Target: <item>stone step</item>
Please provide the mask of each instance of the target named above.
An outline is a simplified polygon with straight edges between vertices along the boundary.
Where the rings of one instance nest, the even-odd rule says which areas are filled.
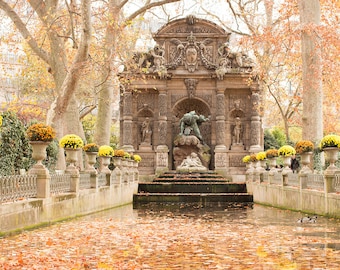
[[[206,182],[210,181],[219,182],[230,182],[229,180],[216,173],[217,172],[209,171],[203,172],[181,173],[173,171],[171,171],[163,174],[153,179],[153,182],[170,182],[174,181],[179,182]]]
[[[220,175],[212,171],[202,172],[177,172],[171,171],[154,178],[152,182],[139,183],[138,188],[138,193],[133,196],[133,208],[147,207],[151,204],[160,206],[165,205],[177,205],[178,207],[182,207],[182,205],[194,205],[198,207],[210,207],[221,206],[226,207],[242,205],[241,206],[252,204],[253,200],[253,196],[247,192],[245,183],[232,183]]]
[[[139,183],[138,192],[159,193],[245,193],[247,192],[246,188],[246,184],[242,183],[231,183],[209,182],[166,182],[162,183],[148,182],[143,183]]]
[[[227,183],[230,181],[228,181],[224,178],[156,178],[152,181],[155,182],[218,182]]]
[[[191,203],[189,204],[195,203],[204,206],[208,204],[220,204],[234,202],[249,203],[253,203],[253,195],[246,193],[139,193],[134,195],[133,202],[134,208],[142,204],[159,202],[157,203]]]

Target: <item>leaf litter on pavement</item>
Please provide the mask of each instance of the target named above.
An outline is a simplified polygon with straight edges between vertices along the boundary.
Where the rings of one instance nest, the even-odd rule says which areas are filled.
[[[339,269],[340,261],[340,225],[338,221],[321,218],[314,224],[298,224],[293,217],[299,214],[257,206],[253,209],[235,209],[220,211],[207,211],[203,209],[179,212],[146,210],[133,210],[139,214],[122,218],[117,218],[106,216],[98,216],[77,219],[13,236],[0,239],[0,269],[9,270],[75,269],[120,269],[124,270],[143,269],[155,269],[159,270],[174,269],[257,269],[261,270],[272,269]],[[269,211],[279,214],[271,220],[265,215]],[[284,217],[288,213],[289,218]]]

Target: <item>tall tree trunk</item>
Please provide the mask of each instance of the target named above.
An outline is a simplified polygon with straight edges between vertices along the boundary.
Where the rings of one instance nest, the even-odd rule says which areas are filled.
[[[301,41],[302,43],[302,68],[303,73],[302,77],[303,83],[303,105],[302,138],[315,142],[319,141],[323,135],[323,113],[322,109],[323,103],[322,80],[322,67],[321,50],[319,46],[317,31],[317,27],[320,23],[320,4],[319,0],[299,0],[300,21],[302,25]]]

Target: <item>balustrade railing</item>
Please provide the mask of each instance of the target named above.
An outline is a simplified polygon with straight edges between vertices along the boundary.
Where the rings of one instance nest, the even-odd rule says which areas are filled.
[[[82,189],[89,189],[91,188],[90,177],[91,177],[89,173],[80,173],[79,188]]]
[[[298,174],[291,172],[293,173],[288,173],[288,181],[287,185],[290,186],[298,187],[299,185],[299,179]]]
[[[51,176],[50,187],[50,191],[52,195],[58,195],[56,194],[66,193],[70,192],[70,182],[71,176],[67,174],[52,174]]]
[[[98,179],[98,184],[99,188],[101,186],[106,186],[107,184],[107,180],[106,175],[105,173],[101,173],[97,175]]]
[[[282,185],[283,179],[282,173],[280,172],[278,172],[274,174],[271,181],[272,184]]]
[[[307,177],[307,188],[309,189],[324,190],[324,176],[321,174],[308,174]]]
[[[0,202],[2,203],[15,201],[29,198],[33,198],[37,196],[37,179],[36,175],[13,175],[9,176],[0,176]]]
[[[340,192],[340,174],[336,174],[334,179],[333,182],[333,188],[335,191],[336,192]]]

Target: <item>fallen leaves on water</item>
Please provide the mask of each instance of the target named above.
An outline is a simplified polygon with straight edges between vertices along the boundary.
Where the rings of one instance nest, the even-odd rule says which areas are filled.
[[[199,216],[189,213],[184,214],[143,212],[139,216],[122,220],[111,218],[80,219],[54,225],[50,227],[23,233],[17,236],[0,239],[0,269],[9,270],[71,269],[75,270],[90,269],[120,269],[124,270],[151,269],[163,270],[172,269],[265,269],[337,269],[340,264],[340,249],[327,248],[327,243],[340,245],[340,238],[334,237],[340,227],[327,226],[328,237],[324,226],[313,224],[306,226],[297,225],[296,221],[274,224],[266,223],[247,215],[247,210],[242,210],[236,215],[224,212],[218,214],[201,212]]]

